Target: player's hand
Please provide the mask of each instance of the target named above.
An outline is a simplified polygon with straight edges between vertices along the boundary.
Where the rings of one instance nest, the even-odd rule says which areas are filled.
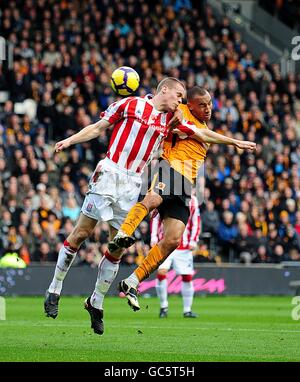
[[[171,129],[171,130],[173,134],[177,134],[180,139],[185,139],[189,136],[188,135],[184,133],[180,130],[178,128],[175,128]]]
[[[253,151],[256,150],[256,143],[248,141],[237,140],[235,145],[238,149],[247,150]]]
[[[181,110],[180,109],[176,109],[172,118],[169,122],[169,127],[173,128],[180,124],[182,124],[181,123],[183,119],[183,114]]]
[[[197,242],[193,241],[192,240],[189,244],[189,250],[194,251],[195,250],[197,246]]]
[[[56,143],[55,146],[55,152],[59,152],[71,146],[70,138],[66,138],[68,139],[65,139]]]

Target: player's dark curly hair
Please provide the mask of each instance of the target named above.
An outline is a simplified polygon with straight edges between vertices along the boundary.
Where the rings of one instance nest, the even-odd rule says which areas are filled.
[[[187,91],[187,99],[189,100],[194,99],[195,96],[200,95],[198,96],[203,96],[210,93],[203,87],[195,86],[193,87]]]

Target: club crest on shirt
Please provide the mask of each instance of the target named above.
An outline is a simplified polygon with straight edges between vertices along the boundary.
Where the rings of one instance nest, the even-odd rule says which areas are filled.
[[[161,117],[161,123],[162,125],[166,125],[167,119],[167,115],[165,114],[164,113]]]
[[[88,203],[86,207],[86,210],[87,212],[91,212],[93,208],[93,204],[92,203]]]
[[[157,186],[155,187],[158,189],[162,191],[164,191],[164,190],[166,186],[166,184],[162,182],[158,182]]]

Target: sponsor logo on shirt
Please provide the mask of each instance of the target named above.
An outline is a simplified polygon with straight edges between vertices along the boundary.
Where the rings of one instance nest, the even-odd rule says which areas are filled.
[[[164,190],[166,186],[166,184],[162,182],[159,182],[156,187],[158,189],[162,191],[164,191]]]
[[[88,203],[86,207],[86,210],[87,212],[91,212],[93,208],[93,204],[92,203]]]
[[[133,118],[141,124],[148,127],[153,129],[164,135],[166,135],[167,134],[169,129],[166,125],[166,117],[167,116],[163,115],[161,120],[160,121],[160,116],[151,116],[149,120],[140,117],[140,116],[137,112],[133,115],[128,115],[128,118]]]

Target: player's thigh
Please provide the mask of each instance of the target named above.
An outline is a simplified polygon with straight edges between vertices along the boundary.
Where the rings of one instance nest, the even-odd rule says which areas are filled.
[[[191,251],[189,250],[176,250],[174,252],[173,267],[176,272],[176,274],[185,275],[189,275],[193,274],[193,269],[194,271],[193,264],[193,256]]]
[[[125,195],[116,202],[111,205],[113,213],[112,219],[111,219],[107,222],[110,224],[112,237],[114,237],[117,231],[121,226],[126,219],[128,214],[128,213],[131,209],[137,202],[139,193],[137,189],[137,192],[133,193],[131,198],[129,198]]]
[[[181,220],[171,217],[167,216],[163,218],[164,232],[164,239],[168,239],[171,241],[177,241],[179,246],[179,244],[182,236],[185,229],[185,225]]]

